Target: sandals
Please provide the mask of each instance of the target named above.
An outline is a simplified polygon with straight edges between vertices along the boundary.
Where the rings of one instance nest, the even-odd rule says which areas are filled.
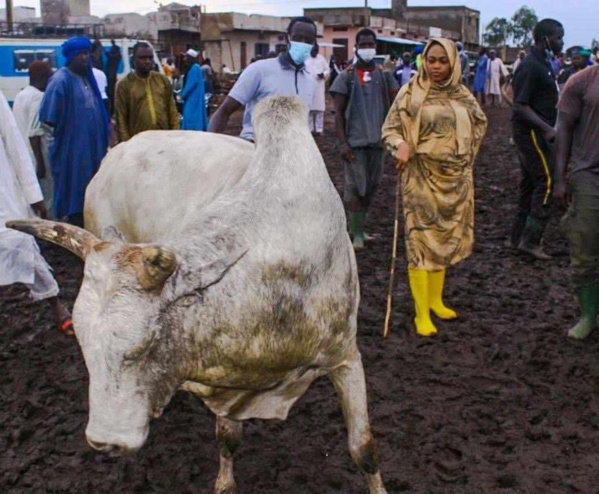
[[[76,336],[75,335],[73,328],[73,324],[71,316],[67,316],[61,321],[60,325],[59,330],[67,336],[70,337]]]

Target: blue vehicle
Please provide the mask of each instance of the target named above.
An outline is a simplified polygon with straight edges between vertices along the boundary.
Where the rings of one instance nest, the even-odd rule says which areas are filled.
[[[50,64],[53,69],[57,70],[65,65],[65,61],[61,51],[61,46],[67,39],[34,39],[0,38],[0,89],[11,105],[19,91],[29,84],[28,75],[28,66],[35,61],[44,61]],[[121,50],[123,56],[118,68],[118,80],[131,72],[131,53],[133,45],[141,40],[120,39],[115,41]],[[105,51],[109,50],[111,46],[110,39],[101,39]],[[154,56],[156,65],[162,71],[161,65],[155,52]]]

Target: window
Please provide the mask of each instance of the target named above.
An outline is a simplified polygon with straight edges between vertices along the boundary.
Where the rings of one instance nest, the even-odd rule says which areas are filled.
[[[344,32],[348,31],[348,27],[346,26],[342,27],[333,27],[333,31],[336,32]]]
[[[348,60],[348,38],[335,38],[331,41],[335,44],[343,45],[343,47],[334,47],[333,52],[336,58],[338,63],[344,62]]]
[[[269,51],[269,44],[267,43],[255,43],[255,52],[254,56],[256,57],[260,56],[265,57],[268,55]]]
[[[57,69],[56,62],[56,56],[55,51],[51,49],[25,50],[18,50],[13,50],[13,55],[15,71],[19,73],[27,73],[28,71],[29,65],[35,61],[43,61],[48,63],[53,69]]]

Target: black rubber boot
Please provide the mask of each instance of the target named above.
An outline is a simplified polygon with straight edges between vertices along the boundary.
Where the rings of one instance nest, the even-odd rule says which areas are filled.
[[[518,247],[519,251],[529,254],[539,260],[549,260],[553,258],[542,249],[541,242],[546,225],[546,221],[542,221],[533,217],[528,214]]]
[[[520,211],[516,216],[513,223],[510,238],[508,242],[508,245],[510,248],[517,249],[520,243],[523,232],[527,221],[528,213]]]

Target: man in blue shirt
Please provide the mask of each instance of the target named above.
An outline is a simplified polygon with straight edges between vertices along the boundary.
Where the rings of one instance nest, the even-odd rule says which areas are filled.
[[[190,48],[186,53],[185,59],[187,67],[183,81],[183,87],[181,91],[181,97],[184,101],[183,112],[182,130],[189,130],[206,131],[208,118],[207,114],[205,98],[205,84],[203,72],[197,61],[199,53]]]
[[[288,50],[275,58],[261,60],[251,64],[244,70],[224,101],[215,113],[210,122],[208,131],[222,134],[226,129],[229,118],[234,112],[245,106],[243,121],[243,127],[240,137],[253,142],[254,136],[251,120],[253,111],[258,102],[267,97],[274,96],[298,96],[306,106],[306,116],[311,103],[316,87],[315,81],[305,70],[304,62],[310,55],[312,48],[316,41],[317,32],[315,22],[306,17],[299,17],[292,20],[287,29]]]

